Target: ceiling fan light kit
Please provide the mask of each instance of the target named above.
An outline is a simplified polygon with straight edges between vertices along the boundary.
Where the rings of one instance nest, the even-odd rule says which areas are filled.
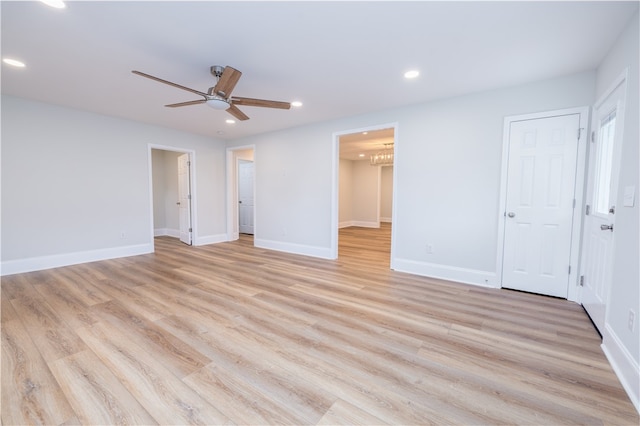
[[[207,93],[203,92],[165,80],[159,78],[133,69],[132,73],[165,84],[193,93],[202,97],[203,99],[164,105],[173,108],[194,105],[205,104],[214,109],[219,110],[225,110],[239,120],[247,120],[250,118],[240,110],[236,105],[282,109],[290,109],[291,103],[285,102],[241,97],[230,97],[231,93],[239,80],[242,74],[241,72],[229,66],[224,67],[220,66],[211,66],[210,71],[212,75],[216,78],[216,86],[209,88]]]
[[[206,100],[206,104],[210,107],[217,110],[225,110],[229,108],[230,106],[229,102],[224,99],[220,98],[214,98],[216,97]]]

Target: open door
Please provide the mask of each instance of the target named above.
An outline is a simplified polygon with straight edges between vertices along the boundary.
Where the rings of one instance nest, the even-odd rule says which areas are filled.
[[[189,154],[183,154],[178,157],[178,191],[179,221],[180,239],[184,244],[192,245],[191,207],[190,173],[190,168],[191,164]]]
[[[253,161],[243,160],[239,160],[238,165],[238,198],[239,228],[239,233],[254,235],[254,165]]]
[[[604,329],[607,301],[612,279],[613,243],[615,236],[615,215],[617,206],[614,205],[618,188],[618,178],[621,152],[622,122],[624,116],[625,80],[621,80],[614,90],[595,105],[590,144],[590,158],[588,170],[587,203],[585,210],[584,246],[581,275],[582,295],[581,302],[601,335]]]

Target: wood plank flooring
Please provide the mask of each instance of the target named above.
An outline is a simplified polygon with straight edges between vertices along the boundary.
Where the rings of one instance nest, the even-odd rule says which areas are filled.
[[[243,235],[239,241],[191,248],[172,238],[157,238],[155,254],[106,261],[2,277],[2,364],[2,425],[141,424],[313,424],[324,425],[347,424],[639,424],[638,415],[599,348],[600,340],[581,307],[568,301],[505,290],[487,289],[389,271],[390,226],[379,229],[347,228],[340,230],[339,261],[329,261],[253,248],[252,238]]]

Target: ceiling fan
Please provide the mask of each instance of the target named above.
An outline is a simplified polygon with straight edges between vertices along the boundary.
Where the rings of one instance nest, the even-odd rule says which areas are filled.
[[[236,105],[247,106],[262,107],[284,109],[289,109],[291,104],[286,102],[240,97],[231,97],[231,93],[243,73],[229,66],[224,67],[220,66],[211,66],[210,70],[212,75],[216,78],[216,84],[208,89],[206,93],[177,84],[133,69],[132,73],[184,90],[200,95],[203,99],[164,105],[172,108],[192,105],[205,104],[215,109],[221,110],[225,110],[239,120],[246,120],[250,118],[240,110]]]

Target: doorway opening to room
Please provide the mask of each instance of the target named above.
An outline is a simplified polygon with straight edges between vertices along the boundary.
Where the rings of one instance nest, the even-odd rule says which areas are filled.
[[[337,154],[336,176],[337,182],[334,196],[335,210],[335,230],[334,249],[336,258],[365,264],[370,262],[389,269],[392,250],[393,218],[394,156],[396,125],[384,125],[350,131],[334,135]]]
[[[229,241],[241,240],[254,246],[255,224],[255,154],[254,146],[242,146],[244,147],[227,148],[227,233]]]
[[[159,146],[149,146],[149,153],[152,193],[151,211],[152,215],[152,237],[170,237],[178,239],[187,245],[192,245],[194,238],[194,226],[195,200],[193,196],[195,184],[194,162],[195,156],[194,152]]]

